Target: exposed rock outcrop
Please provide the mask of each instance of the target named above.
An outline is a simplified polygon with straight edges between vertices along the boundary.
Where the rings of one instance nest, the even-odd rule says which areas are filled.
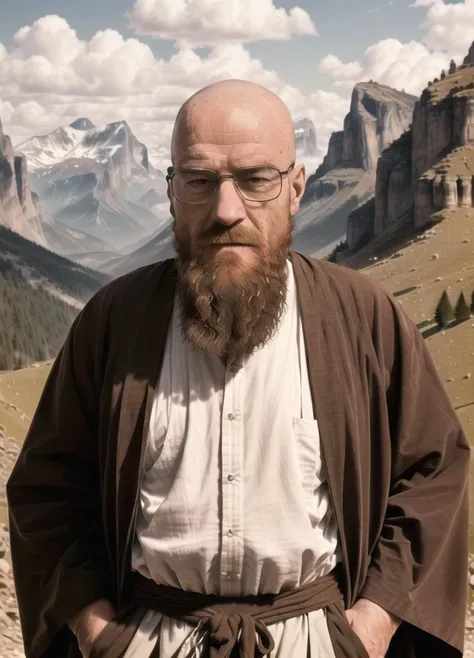
[[[343,160],[369,171],[376,168],[378,159],[382,151],[386,148],[408,128],[411,121],[416,97],[380,84],[370,82],[357,84],[352,95],[351,110],[345,119],[344,126]]]
[[[377,169],[375,199],[375,212],[373,236],[377,237],[389,227],[395,224],[399,218],[406,215],[413,205],[411,161],[411,151],[412,135],[411,131],[407,131],[387,149],[381,155],[378,162]]]
[[[449,210],[457,207],[474,208],[474,146],[467,146],[455,149],[424,174],[416,181],[415,198],[415,226],[420,227],[425,225],[436,211],[445,209]]]
[[[37,196],[32,193],[29,182],[26,159],[22,156],[15,156],[11,140],[4,132],[0,120],[0,223],[29,239],[41,244],[46,244],[42,224],[47,219],[42,209]]]
[[[381,152],[404,132],[410,124],[416,97],[371,81],[357,84],[353,90],[349,112],[344,119],[344,130],[332,133],[327,153],[322,163],[314,174],[308,178],[301,210],[295,218],[295,230],[294,247],[321,257],[327,255],[336,244],[345,238],[348,215],[375,195],[376,165]],[[356,215],[353,225],[356,243],[362,227],[367,224],[367,209]],[[363,222],[359,227],[356,222]]]
[[[412,127],[381,154],[377,166],[375,206],[372,226],[366,213],[352,213],[348,220],[347,233],[348,246],[353,250],[363,234],[376,238],[384,234],[388,235],[404,224],[420,227],[427,225],[436,211],[458,207],[473,208],[474,190],[474,42],[462,66],[451,66],[451,73],[429,83],[414,107]]]
[[[333,133],[329,142],[327,155],[314,174],[308,178],[303,203],[325,196],[330,189],[316,182],[331,172],[334,180],[334,170],[338,168],[358,168],[373,175],[375,183],[375,173],[378,159],[383,150],[402,134],[411,123],[416,97],[371,81],[356,84],[352,93],[350,109],[344,120],[344,130]]]
[[[473,41],[468,52],[467,56],[464,58],[463,63],[465,65],[469,65],[474,64],[474,41]]]
[[[343,157],[344,131],[337,131],[331,134],[328,146],[328,151],[321,164],[316,171],[316,172],[309,177],[307,183],[307,188],[311,186],[315,181],[322,177],[331,170],[337,167],[341,162],[342,164]]]
[[[474,68],[470,67],[446,77],[442,82],[425,90],[415,108],[413,119],[413,176],[415,181],[451,150],[460,146],[474,145],[474,86],[469,90],[468,84],[474,81]],[[458,79],[463,77],[467,84],[456,91]],[[449,91],[437,93],[440,87],[449,86]]]
[[[413,123],[412,182],[414,190],[415,226],[421,227],[428,223],[432,214],[441,208],[450,208],[459,205],[472,206],[472,199],[470,178],[474,173],[474,169],[470,153],[474,147],[474,63],[464,66],[425,89],[415,108]]]
[[[374,233],[375,203],[375,197],[373,197],[350,213],[347,224],[347,245],[349,249],[357,249],[370,241],[375,237]]]

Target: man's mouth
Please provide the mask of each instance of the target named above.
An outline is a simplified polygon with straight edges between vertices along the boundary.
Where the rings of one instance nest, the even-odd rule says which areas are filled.
[[[221,247],[255,247],[256,245],[248,243],[236,242],[231,242],[233,243],[226,242],[228,243],[215,243],[210,246]]]

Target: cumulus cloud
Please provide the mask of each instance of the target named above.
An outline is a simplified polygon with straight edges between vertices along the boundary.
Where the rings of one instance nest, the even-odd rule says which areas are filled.
[[[411,8],[427,8],[426,16],[419,28],[426,32],[421,40],[404,43],[392,38],[382,40],[367,48],[362,61],[343,62],[331,53],[319,62],[319,70],[331,78],[335,87],[350,88],[358,81],[372,79],[378,82],[419,95],[429,80],[439,76],[441,70],[449,65],[450,58],[460,63],[467,53],[474,38],[474,0],[467,0],[454,4],[448,3],[444,0],[415,0]]]
[[[474,0],[466,0],[454,4],[448,3],[443,0],[416,0],[412,7],[428,7],[426,18],[420,27],[428,32],[423,39],[423,43],[432,50],[442,50],[454,58],[460,58],[465,56],[474,38]]]
[[[130,27],[142,35],[151,35],[158,38],[176,40],[179,48],[195,48],[201,46],[214,46],[218,44],[243,43],[265,40],[288,40],[294,35],[317,35],[316,28],[307,12],[297,6],[288,11],[275,7],[272,0],[227,0],[221,3],[214,0],[187,0],[186,2],[174,0],[136,0],[133,9],[128,15]]]
[[[119,120],[127,120],[138,138],[150,146],[168,146],[175,117],[180,105],[199,88],[221,79],[238,78],[260,83],[280,95],[288,105],[295,120],[307,115],[314,120],[318,133],[318,141],[323,150],[332,130],[341,129],[344,116],[349,107],[348,99],[335,92],[319,92],[310,96],[282,81],[275,71],[265,68],[260,60],[253,58],[242,44],[219,44],[204,56],[189,48],[177,50],[168,60],[156,58],[148,46],[136,38],[126,39],[119,32],[109,29],[99,31],[88,40],[81,40],[65,19],[55,15],[41,17],[34,24],[22,28],[14,35],[11,49],[0,44],[0,87],[2,94],[0,113],[6,131],[17,144],[35,134],[43,134],[85,115],[96,125]]]
[[[414,41],[405,44],[396,39],[385,39],[369,47],[365,52],[363,60],[344,63],[336,57],[330,55],[323,58],[319,65],[319,70],[332,78],[334,87],[352,88],[356,82],[361,81],[373,80],[397,89],[403,89],[408,93],[419,95],[426,86],[429,80],[439,75],[442,69],[449,65],[449,57],[441,51],[430,51],[424,44]]]

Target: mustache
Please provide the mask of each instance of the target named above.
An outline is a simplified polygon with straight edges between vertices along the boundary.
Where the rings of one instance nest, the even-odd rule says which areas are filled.
[[[230,229],[230,230],[221,231],[216,236],[216,231],[211,229],[202,234],[199,239],[199,244],[205,246],[212,245],[216,245],[220,246],[230,244],[235,244],[258,247],[260,241],[247,230]]]

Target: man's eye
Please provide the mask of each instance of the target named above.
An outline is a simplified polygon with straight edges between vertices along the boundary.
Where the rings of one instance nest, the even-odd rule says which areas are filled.
[[[188,185],[191,185],[195,187],[208,185],[212,184],[210,180],[203,178],[199,178],[201,179],[193,179],[189,181],[188,180]]]

